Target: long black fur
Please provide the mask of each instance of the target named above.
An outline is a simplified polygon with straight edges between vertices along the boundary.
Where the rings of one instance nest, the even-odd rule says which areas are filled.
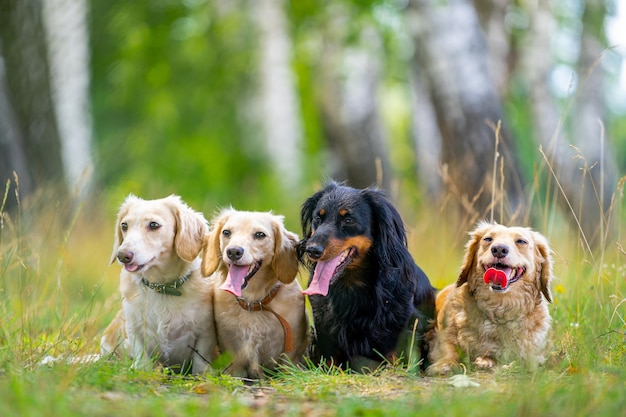
[[[338,240],[360,235],[368,237],[373,243],[358,269],[346,269],[331,284],[327,296],[315,295],[310,296],[316,333],[311,350],[311,359],[317,363],[323,361],[343,366],[361,363],[363,358],[378,362],[398,354],[397,348],[402,335],[410,336],[416,317],[418,321],[416,340],[420,343],[434,316],[434,290],[424,272],[417,266],[408,250],[405,229],[399,213],[380,190],[373,188],[359,190],[331,181],[326,187],[306,200],[301,209],[301,221],[304,239],[298,244],[298,259],[310,269],[312,279],[316,263],[307,257],[306,250],[313,245],[326,247],[330,238]],[[345,225],[338,214],[341,209],[346,209],[350,212],[352,223]],[[324,209],[324,216],[319,216],[320,209]]]

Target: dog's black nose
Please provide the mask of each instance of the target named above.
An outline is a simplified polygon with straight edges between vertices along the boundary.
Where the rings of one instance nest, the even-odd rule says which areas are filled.
[[[134,257],[134,253],[131,251],[119,251],[117,255],[118,260],[124,264],[126,264],[131,263]]]
[[[308,256],[312,259],[318,259],[323,255],[324,249],[322,246],[318,245],[312,245],[306,247],[306,252]]]
[[[242,257],[244,253],[244,249],[242,247],[235,246],[227,248],[226,252],[228,259],[234,261],[238,260]]]
[[[491,251],[493,256],[497,258],[503,258],[507,256],[509,252],[509,248],[508,246],[503,244],[498,244],[500,245],[495,245],[491,247]]]

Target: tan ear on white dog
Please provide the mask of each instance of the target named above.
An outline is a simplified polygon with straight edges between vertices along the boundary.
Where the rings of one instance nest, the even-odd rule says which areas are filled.
[[[538,263],[537,267],[538,275],[538,284],[542,293],[548,302],[552,303],[552,298],[550,288],[550,283],[552,276],[552,261],[549,244],[546,238],[538,232],[532,231],[533,239],[536,246],[536,250],[537,254],[536,258]]]
[[[212,223],[210,234],[205,235],[202,246],[203,254],[201,266],[202,275],[206,277],[212,275],[217,269],[222,259],[222,255],[220,247],[220,236],[224,225],[229,217],[229,212],[233,209],[227,209],[222,211]]]
[[[120,224],[122,218],[127,215],[131,207],[135,202],[142,201],[142,199],[132,194],[129,194],[120,207],[116,220],[115,226],[115,230],[114,243],[110,261],[110,264],[114,263],[117,258],[117,254],[120,246],[122,244],[123,238],[122,232]]]
[[[272,268],[277,278],[284,283],[289,283],[293,281],[297,274],[299,266],[297,258],[295,254],[296,246],[298,242],[298,235],[287,230],[284,225],[282,216],[275,216],[273,224],[273,229],[275,244],[274,256],[272,262]]]
[[[198,255],[202,248],[204,237],[208,232],[208,225],[206,220],[202,214],[193,210],[188,206],[177,196],[172,195],[166,198],[166,202],[170,205],[170,208],[176,219],[176,223],[177,229],[174,244],[177,255],[182,259],[188,262],[192,262]]]
[[[472,270],[475,266],[476,253],[483,237],[487,230],[494,224],[486,221],[481,221],[470,234],[471,239],[466,245],[466,249],[462,266],[456,285],[458,287],[459,287],[468,281],[468,277],[472,274]]]

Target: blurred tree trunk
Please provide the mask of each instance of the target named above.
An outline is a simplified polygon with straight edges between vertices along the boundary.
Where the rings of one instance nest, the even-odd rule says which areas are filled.
[[[507,10],[511,5],[511,0],[473,0],[481,25],[485,34],[485,38],[488,46],[490,67],[493,78],[499,92],[500,97],[504,97],[509,87],[510,75],[512,39],[506,26],[507,18]]]
[[[293,189],[299,185],[302,173],[300,148],[302,136],[298,101],[296,96],[295,85],[296,81],[291,68],[291,59],[292,47],[288,32],[283,0],[260,0],[252,3],[252,14],[255,18],[259,29],[260,37],[260,117],[269,154],[277,171],[278,176],[285,187]]]
[[[355,45],[346,46],[338,39],[344,35],[341,31],[344,23],[341,19],[329,23],[330,28],[326,31],[321,65],[319,97],[324,129],[329,142],[332,177],[338,180],[347,180],[351,186],[361,188],[376,184],[389,190],[392,174],[390,167],[386,145],[386,139],[381,120],[377,94],[381,79],[381,41],[375,31],[368,28],[363,28]]]
[[[526,208],[523,192],[523,181],[515,158],[514,143],[503,120],[503,115],[495,84],[490,74],[487,47],[475,9],[469,0],[451,0],[447,2],[434,2],[427,0],[411,0],[407,23],[416,44],[416,59],[414,63],[424,74],[435,110],[442,139],[442,160],[444,180],[447,190],[465,213],[468,222],[489,217],[493,209],[495,220],[509,223],[523,216]],[[496,136],[494,127],[502,120],[498,149],[499,155],[494,179],[494,163]]]
[[[442,203],[443,187],[441,165],[442,142],[437,121],[437,117],[427,86],[425,74],[414,64],[410,83],[411,87],[412,127],[412,136],[417,164],[417,171],[420,183],[424,186],[429,200],[439,205]]]
[[[8,107],[8,112],[3,117],[2,130],[0,135],[2,147],[9,150],[0,160],[3,165],[0,169],[3,182],[15,170],[20,179],[21,196],[31,194],[37,186],[52,185],[63,188],[63,163],[60,151],[61,147],[60,138],[53,106],[45,31],[42,18],[42,2],[37,0],[5,0],[0,3],[0,45],[4,66],[5,83],[0,90],[4,95],[1,101],[3,105]]]
[[[535,130],[535,136],[540,144],[551,157],[556,166],[562,166],[564,162],[564,156],[561,148],[558,144],[560,135],[564,133],[560,128],[560,115],[550,91],[548,82],[554,63],[552,52],[546,44],[555,33],[556,23],[549,9],[549,5],[545,2],[538,2],[528,9],[530,20],[530,27],[527,33],[526,48],[520,49],[521,59],[521,71],[527,76],[533,119],[531,124]]]
[[[91,111],[89,91],[90,77],[90,66],[89,35],[87,27],[87,7],[86,0],[43,0],[43,8],[44,24],[46,29],[51,82],[51,89],[55,113],[61,140],[61,152],[66,182],[73,196],[84,197],[90,190],[94,168],[92,157],[92,134]]]
[[[527,76],[533,116],[534,136],[543,149],[567,199],[556,189],[558,203],[566,213],[571,214],[570,204],[590,247],[600,243],[600,232],[609,230],[611,226],[604,214],[609,206],[616,182],[617,173],[608,139],[604,137],[600,121],[604,119],[604,103],[601,96],[602,86],[602,71],[598,64],[602,51],[599,40],[603,22],[589,22],[589,2],[585,14],[580,54],[578,93],[574,98],[575,102],[572,127],[570,136],[550,91],[548,81],[554,65],[553,55],[546,45],[556,33],[557,25],[547,3],[539,2],[528,9],[530,20],[530,28],[528,32],[527,47],[522,50],[522,71]],[[570,144],[578,149],[571,149]],[[595,26],[595,32],[590,30]]]
[[[28,165],[26,154],[23,148],[23,141],[20,129],[8,95],[8,87],[6,77],[5,62],[2,58],[3,55],[0,47],[0,183],[2,186],[1,190],[4,192],[4,185],[7,180],[14,182],[13,172],[19,176],[20,182],[20,188],[27,194],[31,193],[33,189],[32,177],[29,174]],[[12,206],[16,203],[14,199],[10,198],[7,203]]]
[[[602,121],[607,120],[606,104],[604,100],[604,72],[600,64],[604,48],[604,32],[605,2],[601,0],[585,1],[585,10],[582,18],[583,28],[581,36],[581,51],[578,68],[580,90],[576,99],[574,109],[572,144],[578,148],[583,159],[576,160],[574,173],[570,176],[575,179],[574,188],[570,191],[584,231],[592,245],[597,245],[603,237],[599,233],[610,228],[607,217],[612,195],[617,183],[617,168],[609,138],[606,137]],[[575,188],[577,184],[579,188],[577,193]]]

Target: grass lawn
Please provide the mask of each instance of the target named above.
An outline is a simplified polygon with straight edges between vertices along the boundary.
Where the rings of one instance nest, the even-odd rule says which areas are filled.
[[[474,372],[470,367],[463,378],[426,378],[397,364],[368,376],[311,366],[307,369],[283,369],[270,379],[252,384],[222,375],[192,378],[173,376],[158,370],[146,373],[130,370],[130,361],[104,359],[96,362],[72,363],[63,360],[43,365],[45,357],[75,358],[98,352],[100,334],[120,306],[117,288],[119,265],[108,265],[113,237],[114,214],[83,209],[69,226],[58,227],[57,214],[29,217],[26,207],[20,217],[4,218],[0,234],[0,416],[187,416],[192,415],[253,416],[413,416],[417,415],[472,416],[626,416],[626,258],[622,223],[595,253],[586,252],[575,232],[554,221],[543,231],[553,246],[556,278],[551,287],[556,302],[549,307],[554,321],[549,364],[533,373],[518,368],[514,362],[491,373]],[[465,234],[444,229],[438,224],[426,221],[411,226],[410,246],[414,256],[438,288],[455,280],[462,258]],[[437,237],[438,246],[424,237]]]

